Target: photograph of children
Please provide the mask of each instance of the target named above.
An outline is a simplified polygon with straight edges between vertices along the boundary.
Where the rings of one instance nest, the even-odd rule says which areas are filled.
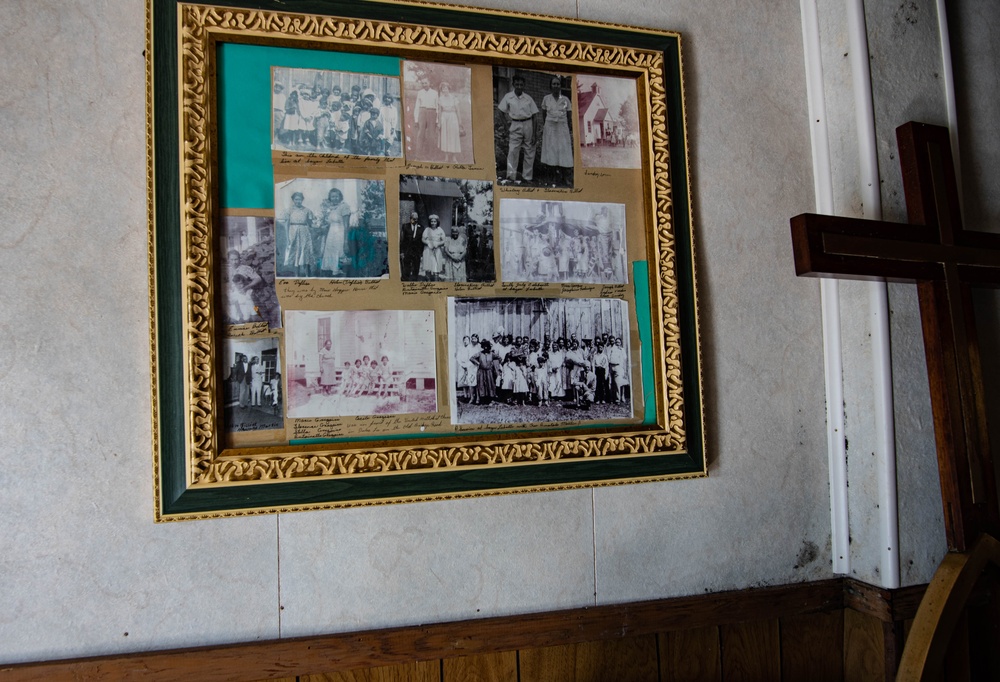
[[[388,274],[388,252],[386,226],[385,182],[381,180],[297,178],[275,184],[275,213],[277,224],[275,245],[277,276],[293,278],[378,278]]]
[[[462,66],[410,61],[403,61],[404,120],[406,133],[406,158],[411,161],[454,164],[471,164],[474,160],[472,138],[471,93],[471,69]]]
[[[490,181],[402,175],[400,179],[400,264],[402,281],[495,282],[495,268],[493,246],[493,185]]]
[[[621,168],[641,168],[641,151],[639,147],[639,122],[635,80],[603,76],[576,75],[581,164],[586,167]]]
[[[282,408],[283,402],[277,337],[259,337],[255,338],[224,340],[221,364],[224,430],[230,433],[279,429],[283,428]]]
[[[402,155],[400,123],[399,78],[368,74],[297,68],[274,67],[272,71],[273,135],[272,149],[310,153],[355,155],[398,158]]]
[[[558,187],[572,187],[574,161],[572,131],[571,77],[504,67],[493,67],[495,149],[497,176],[501,184],[528,185]]]
[[[449,298],[449,327],[450,399],[453,424],[496,424],[578,420],[606,420],[632,417],[631,359],[627,302],[615,299]]]
[[[270,217],[244,216],[225,216],[223,220],[220,240],[221,270],[220,290],[224,325],[235,325],[265,321],[270,329],[281,328],[281,315],[274,282],[275,240],[274,219]]]
[[[286,333],[288,353],[288,414],[290,418],[432,413],[437,411],[434,317],[433,311],[286,311]]]
[[[500,241],[501,275],[503,281],[608,284],[626,284],[625,204],[511,199],[500,199]]]

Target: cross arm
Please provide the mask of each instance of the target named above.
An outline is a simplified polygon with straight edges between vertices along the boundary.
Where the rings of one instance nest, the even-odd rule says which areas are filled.
[[[796,274],[800,276],[829,277],[874,281],[888,281],[909,282],[942,278],[943,272],[940,263],[926,260],[921,252],[934,244],[935,234],[923,227],[903,224],[814,214],[802,214],[791,218],[791,233]]]

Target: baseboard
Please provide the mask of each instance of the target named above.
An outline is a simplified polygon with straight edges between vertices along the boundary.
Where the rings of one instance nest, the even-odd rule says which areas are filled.
[[[890,623],[912,618],[926,585],[888,591],[847,577],[827,580],[649,601],[424,625],[246,643],[8,665],[0,665],[0,682],[72,680],[104,681],[141,680],[148,682],[197,679],[201,682],[238,679],[260,679],[336,671],[619,638],[823,612],[849,608]]]

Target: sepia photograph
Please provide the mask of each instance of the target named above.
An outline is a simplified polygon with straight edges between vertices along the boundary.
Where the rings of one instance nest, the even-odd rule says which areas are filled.
[[[363,310],[359,311],[286,311],[288,417],[293,418],[432,413],[437,411],[434,311]]]
[[[277,223],[275,242],[276,273],[278,277],[301,278],[380,278],[388,274],[388,246],[386,226],[385,182],[381,180],[350,179],[297,178],[275,184],[274,204]]]
[[[581,162],[584,167],[641,169],[641,153],[639,141],[639,122],[635,79],[588,75],[577,75],[576,79]]]
[[[283,405],[279,353],[279,342],[276,336],[242,339],[224,339],[221,366],[224,430],[230,433],[283,429],[282,409]]]
[[[495,282],[493,219],[493,185],[491,181],[402,175],[400,179],[400,264],[402,281]]]
[[[281,312],[275,288],[275,238],[274,221],[273,217],[249,216],[227,216],[223,218],[220,248],[222,274],[220,292],[224,325],[236,325],[260,322],[266,322],[269,329],[281,328]]]
[[[400,118],[400,87],[398,78],[368,74],[312,69],[273,67],[272,72],[273,137],[272,150],[398,158],[402,156]]]
[[[626,284],[628,279],[625,238],[625,204],[514,199],[504,198],[499,203],[501,276],[504,282],[540,282],[606,284]]]
[[[412,61],[403,61],[403,74],[404,124],[406,133],[406,158],[411,161],[452,164],[470,164],[474,162],[472,135],[471,69],[463,66]]]
[[[497,177],[502,185],[520,185],[554,187],[573,187],[574,149],[572,130],[572,77],[505,67],[493,67],[494,106],[494,130]]]
[[[617,299],[449,298],[449,392],[453,424],[505,424],[575,420],[606,420],[632,417],[631,358],[627,302]]]

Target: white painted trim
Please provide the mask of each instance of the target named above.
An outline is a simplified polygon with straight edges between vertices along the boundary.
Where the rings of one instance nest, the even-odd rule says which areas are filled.
[[[895,443],[888,305],[886,284],[882,282],[870,283],[870,326],[872,338],[873,386],[877,468],[879,506],[880,574],[883,588],[899,587],[898,517]],[[868,43],[863,0],[847,0],[848,35],[858,136],[863,213],[865,218],[879,220],[882,216],[878,169],[877,144],[872,94]]]
[[[949,30],[945,0],[937,0],[937,6],[941,53],[942,59],[942,72],[945,94],[950,142],[957,183],[958,187],[962,187],[958,131],[957,107]],[[959,198],[960,208],[963,207],[963,193],[959,192]]]
[[[844,437],[842,351],[839,309],[839,286],[836,280],[822,279],[820,285],[824,356],[824,368],[826,381],[827,432],[831,519],[832,571],[839,574],[848,574],[850,570],[846,443]],[[828,128],[826,118],[820,39],[816,0],[800,0],[811,144],[812,148],[815,207],[819,214],[833,214],[833,189]]]

